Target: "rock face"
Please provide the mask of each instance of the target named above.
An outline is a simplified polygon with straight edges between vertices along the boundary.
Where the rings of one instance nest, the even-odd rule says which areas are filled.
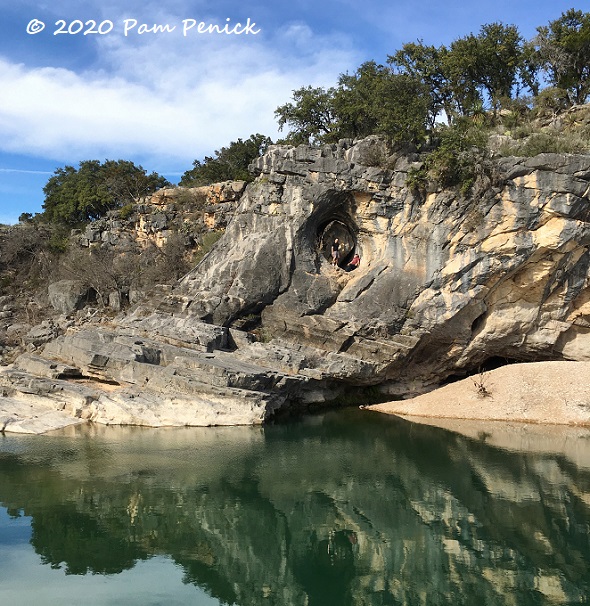
[[[321,149],[274,147],[254,165],[260,176],[248,190],[220,245],[179,285],[175,306],[208,321],[229,326],[244,314],[261,313],[264,330],[273,336],[367,362],[361,374],[347,374],[351,382],[382,383],[393,393],[405,394],[439,383],[449,375],[471,371],[493,358],[527,361],[547,359],[590,360],[590,292],[588,282],[590,231],[590,157],[545,154],[532,158],[505,158],[497,161],[497,183],[484,183],[482,196],[465,198],[452,191],[432,191],[424,196],[405,187],[408,169],[417,165],[399,157],[390,171],[368,165],[386,153],[377,139],[369,139],[350,147],[345,144]],[[362,265],[351,274],[332,269],[325,258],[335,225],[352,243],[345,252],[359,252]]]
[[[180,231],[190,238],[194,229],[204,225],[209,229],[223,229],[233,213],[246,186],[245,181],[228,181],[208,186],[189,188],[168,188],[162,189],[147,197],[139,200],[137,205],[129,208],[129,212],[114,211],[88,225],[85,230],[79,233],[77,240],[80,246],[87,247],[110,245],[124,251],[136,245],[145,246],[153,244],[159,247],[163,246],[171,235]]]
[[[82,376],[116,383],[117,399],[110,394],[98,397],[116,401],[120,414],[112,412],[116,404],[83,413],[103,422],[158,424],[174,408],[170,424],[260,423],[280,408],[333,398],[357,386],[378,385],[384,393],[407,395],[429,390],[452,376],[463,375],[500,360],[590,360],[590,156],[544,154],[533,158],[504,158],[496,161],[496,177],[477,184],[478,195],[466,197],[450,190],[414,191],[405,186],[409,169],[419,166],[418,157],[389,157],[382,141],[371,137],[356,144],[347,141],[321,148],[274,146],[252,166],[259,177],[247,187],[222,239],[199,265],[168,292],[106,328],[73,332],[47,344],[41,358],[75,367]],[[360,267],[351,273],[330,265],[330,247],[337,236],[341,243],[341,267],[357,252],[361,258]],[[14,389],[13,368],[0,376],[5,389]],[[255,329],[260,341],[255,342],[241,329]],[[191,401],[192,414],[180,414]],[[155,414],[156,401],[165,407]]]

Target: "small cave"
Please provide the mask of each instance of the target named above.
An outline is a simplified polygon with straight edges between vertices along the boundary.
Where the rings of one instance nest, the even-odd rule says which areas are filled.
[[[325,258],[328,262],[332,263],[332,246],[337,239],[340,246],[339,253],[340,251],[339,266],[344,267],[352,258],[357,247],[356,230],[340,219],[334,219],[320,226],[317,239],[319,254]]]
[[[475,373],[484,372],[488,372],[507,365],[517,363],[521,363],[523,360],[519,360],[502,356],[491,356],[482,362],[479,366]]]

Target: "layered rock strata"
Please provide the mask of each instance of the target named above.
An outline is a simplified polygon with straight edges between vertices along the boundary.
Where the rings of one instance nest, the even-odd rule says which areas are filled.
[[[77,241],[81,247],[92,247],[110,245],[123,251],[133,246],[153,244],[160,247],[165,244],[171,235],[181,231],[191,238],[193,230],[200,231],[203,226],[208,229],[219,229],[224,228],[234,212],[246,186],[245,181],[228,181],[208,186],[185,188],[168,188],[162,189],[147,197],[141,199],[125,213],[120,210],[111,212],[105,217],[93,222],[77,234]]]
[[[369,165],[386,153],[376,138],[348,147],[346,143],[321,149],[274,147],[254,165],[260,176],[246,194],[222,242],[200,266],[184,278],[169,300],[180,310],[218,324],[230,325],[245,314],[261,314],[263,328],[274,337],[365,360],[371,372],[348,377],[355,382],[381,383],[393,393],[406,393],[436,384],[453,374],[472,371],[491,359],[530,361],[545,359],[589,360],[590,356],[590,295],[589,284],[590,204],[590,156],[545,154],[532,158],[500,158],[496,163],[497,175],[478,184],[479,195],[466,198],[453,191],[437,190],[424,194],[406,187],[407,171],[420,165],[405,157],[386,159],[395,168],[387,170]],[[361,267],[351,273],[333,270],[326,259],[326,244],[344,232],[352,243],[347,251],[360,253]]]
[[[590,210],[590,156],[545,154],[532,158],[500,158],[494,163],[495,177],[482,177],[469,198],[450,190],[413,191],[406,184],[409,170],[420,166],[418,157],[389,156],[384,144],[375,137],[353,144],[347,141],[320,148],[274,146],[252,166],[259,177],[247,187],[222,239],[202,262],[162,298],[143,305],[107,328],[77,330],[48,344],[40,356],[48,365],[65,363],[83,377],[110,383],[110,392],[94,381],[100,395],[92,402],[109,402],[79,414],[98,421],[150,424],[209,424],[262,422],[280,409],[330,399],[349,392],[352,386],[377,386],[385,393],[407,396],[433,388],[446,380],[501,361],[590,360],[590,295],[589,282]],[[44,374],[25,357],[0,376],[4,390],[15,390],[25,376]],[[355,252],[361,256],[361,267],[349,273],[330,264],[330,246],[339,238],[342,268]],[[252,342],[247,330],[254,330],[259,342]]]

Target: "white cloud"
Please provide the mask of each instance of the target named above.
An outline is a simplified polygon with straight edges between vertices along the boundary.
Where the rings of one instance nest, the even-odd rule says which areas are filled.
[[[357,58],[344,38],[317,37],[305,23],[291,23],[256,37],[205,36],[184,37],[180,34],[159,34],[146,37],[125,38],[118,33],[87,41],[98,46],[98,61],[86,71],[78,73],[57,67],[33,68],[0,58],[0,127],[3,133],[0,151],[32,155],[70,162],[90,158],[167,158],[166,164],[182,163],[181,169],[188,168],[193,159],[207,154],[237,138],[257,132],[277,136],[274,108],[290,99],[292,90],[306,84],[334,85],[339,73],[357,65]],[[172,22],[173,17],[162,14],[162,20]]]

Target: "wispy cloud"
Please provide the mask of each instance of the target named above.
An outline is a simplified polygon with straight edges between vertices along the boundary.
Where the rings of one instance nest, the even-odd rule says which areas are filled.
[[[98,60],[83,70],[76,71],[52,66],[32,68],[0,57],[0,81],[11,85],[0,87],[0,124],[3,134],[0,151],[51,158],[60,161],[106,157],[115,158],[140,157],[180,168],[188,168],[187,163],[241,137],[257,132],[277,137],[274,109],[289,99],[293,90],[305,84],[332,85],[340,73],[356,66],[358,58],[345,36],[318,35],[304,22],[281,23],[257,37],[219,36],[186,37],[161,34],[143,37],[125,38],[120,32],[87,41],[98,46]],[[192,12],[181,12],[183,3],[177,2],[177,13],[154,12],[164,23],[190,16]]]

